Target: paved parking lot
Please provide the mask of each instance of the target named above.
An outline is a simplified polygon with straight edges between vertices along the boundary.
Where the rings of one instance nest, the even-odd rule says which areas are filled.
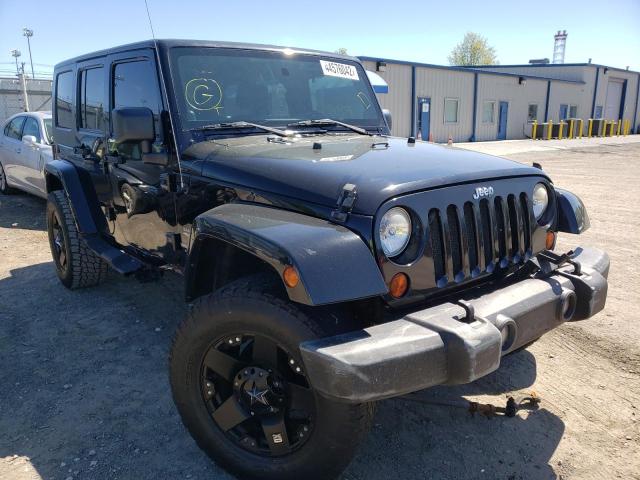
[[[463,479],[567,479],[640,478],[640,280],[638,271],[640,244],[637,191],[640,180],[640,143],[628,139],[603,145],[565,142],[561,149],[535,142],[480,144],[476,147],[498,153],[508,147],[508,156],[522,162],[540,162],[557,184],[581,195],[591,213],[592,227],[583,237],[561,236],[560,247],[568,249],[582,242],[609,250],[612,260],[608,308],[593,319],[557,329],[527,350],[505,358],[501,370],[469,386],[434,389],[428,394],[443,399],[466,398],[503,405],[507,395],[535,390],[543,400],[540,410],[520,413],[516,418],[473,418],[462,410],[395,399],[380,403],[374,428],[343,478],[350,479],[426,478]],[[59,284],[51,263],[44,222],[44,201],[26,195],[0,196],[0,478],[14,480],[39,479],[230,479],[200,451],[182,426],[172,402],[166,373],[167,355],[173,330],[185,312],[180,279],[167,274],[159,284],[145,284],[112,276],[103,287],[71,293]]]

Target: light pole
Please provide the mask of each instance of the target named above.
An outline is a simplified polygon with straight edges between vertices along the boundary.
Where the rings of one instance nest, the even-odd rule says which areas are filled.
[[[21,53],[19,50],[15,49],[11,50],[11,54],[15,59],[17,76],[18,75],[20,74],[20,72],[18,64],[18,57],[22,56],[21,55]]]
[[[23,27],[23,35],[27,38],[29,54],[32,73],[32,78],[35,78],[33,64],[30,46],[30,39],[33,35],[33,30],[29,29],[25,27],[24,29]]]

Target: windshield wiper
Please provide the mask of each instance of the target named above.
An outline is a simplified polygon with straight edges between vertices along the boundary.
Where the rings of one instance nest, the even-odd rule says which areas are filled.
[[[287,127],[304,126],[310,126],[333,125],[341,126],[353,131],[362,135],[366,135],[370,136],[373,135],[366,130],[366,129],[335,120],[331,119],[319,119],[317,120],[305,120],[292,123],[288,124]]]
[[[291,136],[291,134],[282,130],[249,122],[241,121],[234,122],[230,122],[213,124],[192,128],[191,131],[206,130],[240,129],[253,128],[259,129],[283,137],[287,137]]]

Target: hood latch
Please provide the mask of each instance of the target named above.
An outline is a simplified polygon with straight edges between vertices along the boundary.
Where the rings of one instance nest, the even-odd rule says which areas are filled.
[[[331,219],[338,222],[345,222],[349,214],[353,210],[357,197],[356,185],[347,183],[343,187],[343,189],[337,201],[337,208],[331,212]]]

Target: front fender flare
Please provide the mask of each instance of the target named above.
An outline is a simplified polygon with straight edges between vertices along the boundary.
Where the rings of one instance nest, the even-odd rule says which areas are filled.
[[[223,241],[252,254],[271,265],[281,278],[284,268],[289,265],[294,266],[300,275],[301,282],[294,288],[286,287],[290,300],[309,305],[321,305],[365,298],[387,293],[387,288],[373,255],[361,238],[347,228],[311,216],[270,207],[250,204],[226,204],[203,213],[194,220],[195,238],[192,251],[197,251],[197,244],[208,237]],[[187,274],[188,278],[197,267],[189,259]]]

